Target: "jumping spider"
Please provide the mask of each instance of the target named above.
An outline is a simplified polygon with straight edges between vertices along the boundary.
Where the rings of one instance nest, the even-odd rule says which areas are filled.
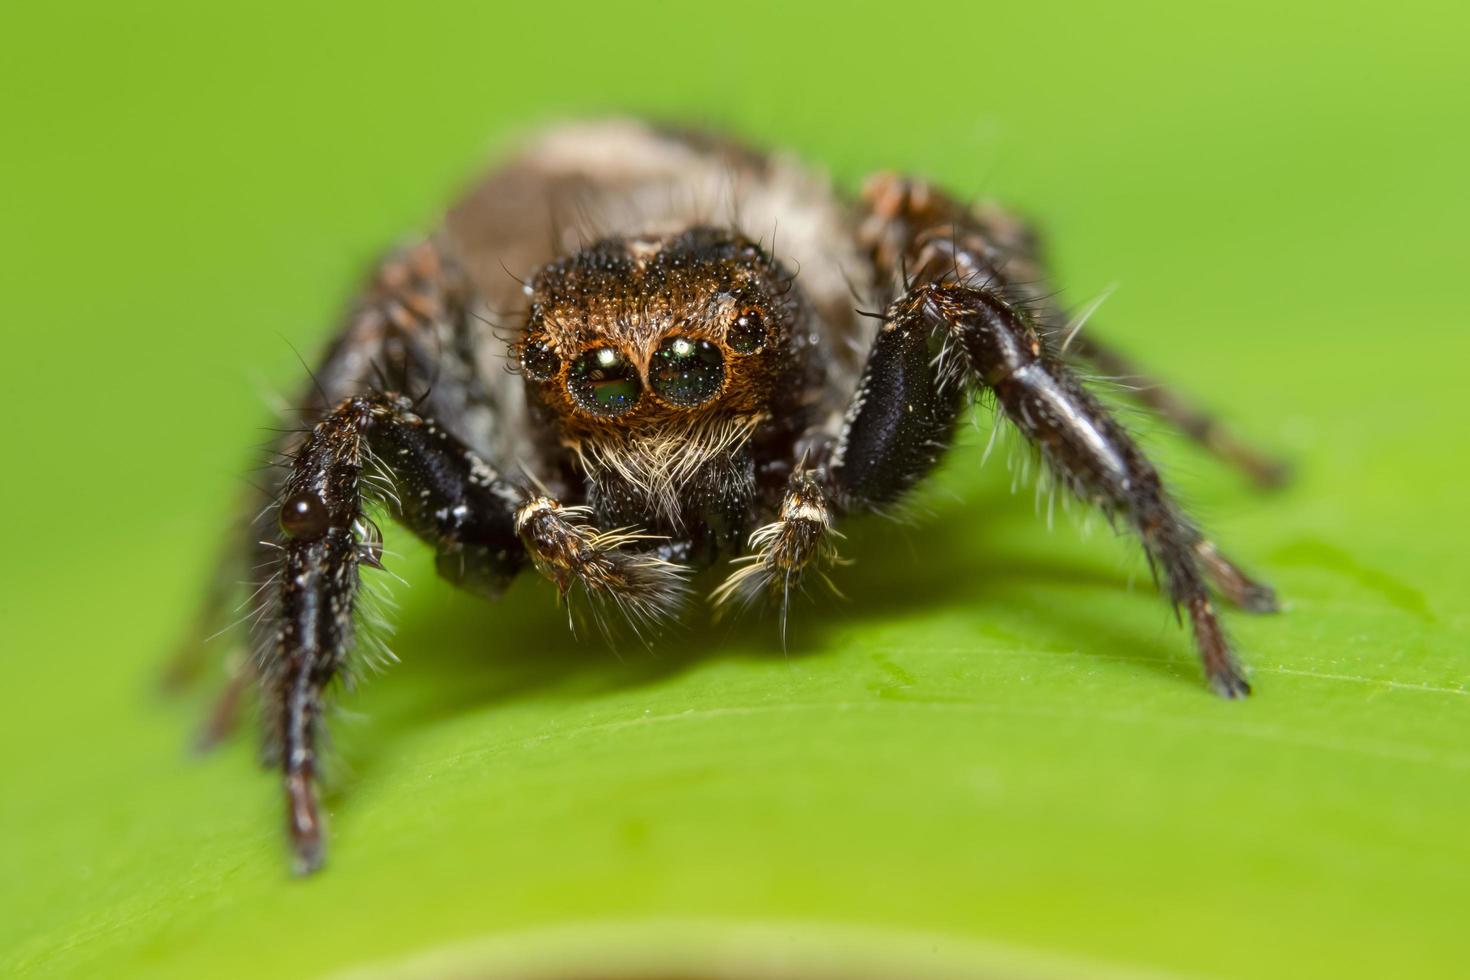
[[[250,512],[254,562],[268,571],[253,601],[260,641],[216,708],[208,738],[224,732],[244,684],[259,679],[270,757],[284,769],[289,832],[298,873],[321,866],[324,840],[316,790],[325,688],[351,667],[360,567],[381,564],[371,504],[433,546],[440,574],[462,588],[493,597],[525,566],[644,627],[670,619],[689,595],[689,571],[734,559],[712,601],[726,606],[774,593],[782,605],[790,588],[834,562],[837,518],[890,508],[939,463],[971,398],[980,393],[1036,448],[1058,482],[1136,532],[1169,600],[1188,617],[1209,684],[1223,697],[1242,698],[1250,689],[1219,625],[1209,590],[1253,612],[1274,610],[1274,594],[1230,563],[1184,514],[1137,443],[1079,379],[1073,361],[1116,375],[1141,376],[1122,356],[1076,330],[1050,296],[1035,236],[1023,221],[993,205],[965,206],[920,180],[879,174],[851,201],[801,164],[707,135],[618,120],[544,131],[452,208],[439,231],[383,259],[356,301],[300,404],[306,427],[281,439],[282,465]],[[1278,481],[1282,471],[1169,390],[1144,380],[1134,396],[1264,485]],[[224,611],[234,571],[222,573],[204,617]]]

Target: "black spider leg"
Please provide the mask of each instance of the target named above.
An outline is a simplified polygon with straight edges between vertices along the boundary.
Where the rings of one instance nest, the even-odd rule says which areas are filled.
[[[297,873],[308,873],[322,865],[324,838],[316,791],[324,690],[346,667],[352,649],[360,564],[373,558],[360,538],[365,502],[377,497],[391,515],[437,549],[439,572],[460,586],[482,594],[497,594],[526,561],[514,524],[518,492],[459,440],[416,411],[409,396],[376,394],[346,399],[317,424],[296,455],[280,508],[281,576],[277,587],[274,635],[262,654],[263,695],[270,701],[285,779],[289,829]]]
[[[864,193],[871,210],[861,233],[880,275],[902,284],[896,295],[909,292],[914,284],[946,281],[983,289],[1024,316],[1056,359],[1064,359],[1081,323],[1069,324],[1046,286],[1038,235],[1027,222],[992,204],[963,207],[927,183],[894,175],[880,175],[869,181]],[[1195,546],[1205,574],[1226,599],[1250,612],[1269,613],[1279,610],[1273,589],[1247,575],[1206,539]],[[1154,384],[1154,388],[1133,392],[1133,397],[1148,406],[1168,405],[1164,417],[1216,450],[1229,445],[1267,465],[1265,455],[1250,449],[1177,393]],[[936,368],[946,384],[955,365],[950,348],[940,344]],[[1106,350],[1091,339],[1080,349],[1095,353]]]
[[[391,252],[374,270],[337,335],[316,368],[306,368],[311,380],[294,410],[296,416],[269,446],[274,465],[261,471],[240,506],[238,522],[220,556],[192,628],[165,671],[164,684],[179,688],[200,674],[212,645],[208,642],[244,620],[258,625],[268,614],[275,577],[281,573],[275,542],[278,509],[289,468],[278,461],[288,460],[314,424],[343,399],[375,387],[425,393],[439,375],[445,338],[466,315],[470,300],[466,280],[438,243],[431,239]],[[196,739],[197,748],[208,749],[233,730],[255,667],[251,658],[239,657],[232,661],[230,675]],[[244,582],[253,582],[253,592],[240,604]],[[445,395],[432,410],[447,411]]]
[[[868,364],[834,463],[834,478],[849,507],[879,508],[897,498],[937,461],[950,436],[964,384],[979,385],[992,392],[1005,416],[1039,449],[1054,472],[1072,491],[1133,526],[1176,609],[1187,611],[1207,677],[1218,694],[1233,698],[1249,694],[1249,687],[1225,637],[1208,594],[1202,556],[1204,539],[1167,493],[1156,470],[1124,429],[1045,344],[1040,331],[993,289],[948,282],[918,284],[892,304]]]

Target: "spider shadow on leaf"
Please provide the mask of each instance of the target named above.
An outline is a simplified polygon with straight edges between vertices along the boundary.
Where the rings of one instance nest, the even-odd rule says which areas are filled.
[[[568,613],[544,582],[527,573],[498,601],[488,603],[427,581],[421,589],[433,595],[408,606],[393,643],[404,661],[390,668],[398,682],[369,697],[349,697],[350,710],[372,714],[372,726],[352,726],[350,756],[355,779],[371,764],[379,744],[433,721],[533,698],[574,699],[658,684],[723,657],[785,659],[840,656],[841,636],[865,625],[957,606],[1009,616],[1009,600],[1048,584],[1111,591],[1125,598],[1128,575],[1080,565],[1064,557],[987,547],[993,531],[1028,523],[1045,540],[1028,495],[1012,495],[1002,487],[982,485],[964,499],[932,501],[916,521],[901,523],[864,517],[846,526],[843,554],[851,563],[833,570],[833,580],[844,596],[835,598],[820,584],[792,597],[787,641],[784,645],[773,607],[715,619],[698,599],[725,570],[695,580],[695,598],[683,620],[645,643],[625,630],[610,643],[583,610],[574,631],[568,629]],[[1116,661],[1110,650],[1139,651],[1134,660],[1177,679],[1182,668],[1163,631],[1147,636],[1065,605],[1047,606],[1037,657],[1050,648]],[[1017,627],[1009,630],[1023,644],[1029,641]]]

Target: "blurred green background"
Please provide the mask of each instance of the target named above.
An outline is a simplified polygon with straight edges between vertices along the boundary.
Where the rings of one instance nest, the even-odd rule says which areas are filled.
[[[0,611],[0,975],[292,976],[458,970],[464,975],[948,975],[1421,976],[1462,974],[1470,879],[1470,574],[1466,560],[1465,279],[1470,88],[1463,4],[768,4],[726,6],[577,4],[6,5],[0,16],[0,218],[7,403]],[[367,260],[399,236],[423,227],[504,136],[547,118],[635,110],[720,126],[805,153],[850,188],[873,168],[907,169],[1020,206],[1044,222],[1065,296],[1078,303],[1120,284],[1091,325],[1299,464],[1290,490],[1263,496],[1157,427],[1142,426],[1181,493],[1230,551],[1276,583],[1291,608],[1273,619],[1228,615],[1259,692],[1241,705],[1214,699],[1129,542],[1061,520],[1049,534],[1002,464],[955,452],[917,525],[854,524],[840,584],[849,597],[798,607],[784,656],[770,621],[693,627],[651,652],[574,643],[545,583],[523,580],[497,609],[449,592],[415,543],[396,535],[401,664],[343,700],[328,872],[306,883],[288,879],[276,780],[253,766],[251,737],[201,761],[184,751],[208,691],[169,701],[155,693],[157,668],[184,630],[267,415],[262,394],[302,383],[294,347],[311,356]]]

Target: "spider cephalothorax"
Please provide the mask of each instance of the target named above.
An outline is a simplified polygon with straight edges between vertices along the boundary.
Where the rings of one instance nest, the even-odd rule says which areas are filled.
[[[772,594],[785,621],[786,595],[807,576],[824,576],[836,561],[836,520],[847,514],[888,511],[937,464],[975,393],[1039,452],[1056,482],[1134,530],[1171,603],[1188,618],[1209,684],[1228,698],[1250,691],[1220,625],[1210,591],[1253,612],[1276,608],[1271,589],[1247,577],[1188,519],[1132,436],[1080,380],[1071,362],[1138,378],[1132,363],[1088,335],[1052,300],[1035,237],[1023,222],[994,205],[965,206],[922,181],[881,174],[850,200],[802,165],[712,136],[618,121],[555,128],[539,136],[450,210],[442,232],[390,255],[373,274],[300,404],[308,426],[287,438],[243,550],[268,577],[256,592],[257,655],[238,672],[212,721],[211,739],[226,728],[242,684],[260,678],[269,756],[282,766],[297,870],[320,866],[324,841],[315,788],[325,689],[352,668],[361,568],[381,565],[374,507],[434,546],[441,576],[489,597],[529,565],[560,589],[621,612],[640,630],[666,623],[690,597],[689,571],[730,561],[710,599],[729,606]],[[1264,485],[1282,471],[1174,393],[1143,381],[1135,396]],[[213,591],[206,621],[227,607],[228,587]]]

